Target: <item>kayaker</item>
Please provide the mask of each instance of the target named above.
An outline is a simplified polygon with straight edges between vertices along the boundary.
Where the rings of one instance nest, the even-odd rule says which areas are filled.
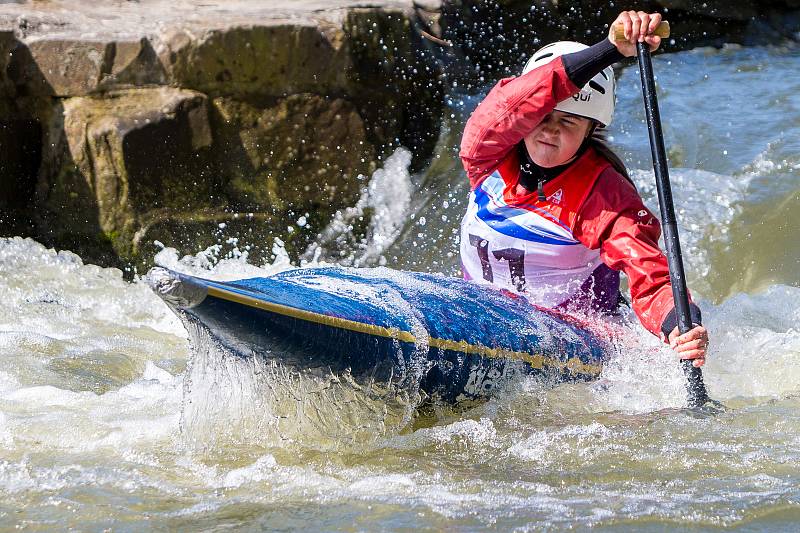
[[[694,367],[704,365],[708,340],[698,306],[691,304],[694,329],[679,335],[666,257],[657,245],[662,230],[656,217],[645,207],[621,160],[608,148],[600,134],[610,124],[615,104],[615,83],[611,64],[636,54],[636,41],[646,42],[655,51],[662,40],[652,33],[661,21],[659,13],[622,11],[613,23],[624,26],[626,40],[616,43],[612,35],[591,47],[575,42],[556,42],[538,50],[528,62],[520,76],[501,80],[473,112],[465,127],[460,153],[472,190],[466,215],[462,221],[460,251],[464,277],[483,280],[524,294],[535,303],[557,309],[584,308],[613,314],[619,304],[619,270],[628,276],[632,308],[645,328],[666,340],[682,359],[693,359]]]

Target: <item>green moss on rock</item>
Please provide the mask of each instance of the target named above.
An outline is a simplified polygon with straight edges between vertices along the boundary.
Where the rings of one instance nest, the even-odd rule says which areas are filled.
[[[354,106],[345,99],[327,98],[312,94],[299,94],[271,103],[256,103],[216,97],[213,102],[213,118],[217,139],[215,148],[222,163],[221,172],[231,178],[227,184],[227,193],[235,209],[253,209],[284,213],[290,209],[296,212],[311,211],[331,215],[339,208],[354,204],[360,193],[361,181],[355,178],[360,174],[370,174],[374,169],[374,148],[367,140],[364,124]]]

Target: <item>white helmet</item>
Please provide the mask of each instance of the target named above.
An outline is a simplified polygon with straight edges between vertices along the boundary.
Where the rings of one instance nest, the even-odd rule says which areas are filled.
[[[612,67],[607,67],[589,81],[587,85],[582,88],[580,92],[558,103],[555,109],[595,120],[607,127],[611,122],[615,103],[615,82]],[[562,55],[580,51],[589,47],[581,43],[570,41],[561,41],[547,45],[540,49],[532,56],[523,69],[523,74],[549,62]]]

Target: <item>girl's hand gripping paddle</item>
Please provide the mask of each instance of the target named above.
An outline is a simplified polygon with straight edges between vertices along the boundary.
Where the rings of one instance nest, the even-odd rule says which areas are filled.
[[[654,168],[667,256],[679,331],[682,335],[693,328],[681,251],[669,177],[668,168],[655,87],[652,63],[649,45],[643,42],[636,42],[637,54]],[[682,360],[681,364],[687,380],[686,386],[688,406],[693,409],[705,408],[706,412],[720,409],[722,405],[709,398],[703,381],[702,370],[693,366],[692,360]],[[664,38],[669,36],[670,28],[665,20],[658,27],[654,33]],[[620,25],[614,28],[615,40],[625,40],[624,31]]]

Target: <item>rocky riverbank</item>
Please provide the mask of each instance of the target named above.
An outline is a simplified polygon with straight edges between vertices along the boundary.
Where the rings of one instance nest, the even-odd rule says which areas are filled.
[[[443,94],[438,63],[426,57],[426,45],[414,27],[421,21],[410,2],[384,2],[378,7],[351,2],[173,2],[144,0],[140,2],[107,2],[89,7],[74,1],[25,3],[2,6],[2,91],[3,139],[17,146],[3,153],[6,225],[33,232],[42,241],[71,248],[105,263],[120,264],[154,252],[142,247],[157,239],[194,249],[213,243],[219,224],[240,225],[249,242],[267,242],[276,228],[305,216],[305,230],[281,235],[291,249],[301,248],[337,209],[354,204],[365,181],[378,162],[400,144],[411,147],[423,162],[437,136]]]
[[[598,20],[611,20],[625,2],[613,7],[606,2],[518,2],[385,0],[368,4],[354,1],[158,0],[83,2],[76,0],[51,0],[0,4],[0,235],[28,234],[47,244],[72,249],[89,261],[118,266],[147,263],[153,256],[155,239],[192,252],[217,241],[220,224],[244,243],[263,245],[280,236],[291,253],[302,251],[338,210],[354,204],[373,169],[400,144],[412,149],[415,169],[425,166],[439,133],[446,84],[480,86],[497,76],[515,72],[525,57],[544,41],[569,38],[592,42],[602,37]],[[799,0],[767,2],[756,10],[751,3],[706,2],[700,7],[678,0],[635,4],[644,8],[665,10],[683,31],[676,35],[674,47],[797,37]]]

